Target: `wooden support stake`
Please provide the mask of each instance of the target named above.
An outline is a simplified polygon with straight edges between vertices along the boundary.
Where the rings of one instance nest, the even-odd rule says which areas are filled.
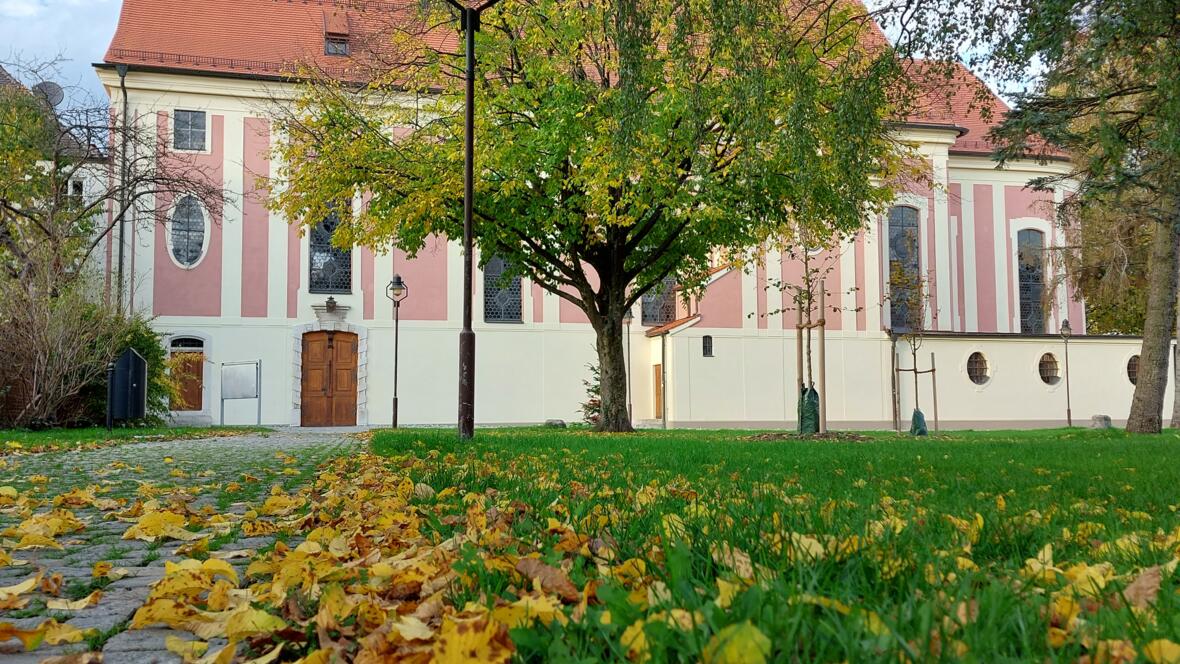
[[[930,371],[932,384],[933,406],[935,432],[939,432],[939,426],[938,403],[937,392],[936,373],[935,356],[934,352],[931,352],[931,367]]]

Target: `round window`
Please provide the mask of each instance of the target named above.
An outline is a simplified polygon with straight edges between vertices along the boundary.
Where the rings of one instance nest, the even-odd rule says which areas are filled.
[[[200,202],[193,196],[187,195],[179,200],[172,214],[170,235],[172,255],[179,264],[185,267],[191,267],[199,261],[203,253],[205,240],[205,221]]]
[[[1042,381],[1048,385],[1056,385],[1060,380],[1060,370],[1058,362],[1055,356],[1051,353],[1044,353],[1039,360],[1039,374]]]
[[[980,385],[987,383],[990,377],[988,361],[982,353],[977,351],[972,353],[969,357],[967,363],[967,372],[968,376],[973,383]]]
[[[1137,385],[1137,381],[1140,361],[1140,355],[1134,355],[1127,361],[1126,370],[1127,376],[1132,385]]]

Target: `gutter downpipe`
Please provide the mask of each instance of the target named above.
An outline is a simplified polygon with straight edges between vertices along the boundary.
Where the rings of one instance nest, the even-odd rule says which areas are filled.
[[[129,103],[125,81],[129,67],[125,64],[117,64],[116,69],[120,79],[120,90],[122,102],[122,132],[120,154],[120,214],[118,228],[119,244],[117,258],[118,262],[117,273],[117,305],[116,309],[119,315],[123,315],[125,248],[125,223],[128,210],[128,193],[126,184],[128,176],[127,152],[128,136],[128,123]]]

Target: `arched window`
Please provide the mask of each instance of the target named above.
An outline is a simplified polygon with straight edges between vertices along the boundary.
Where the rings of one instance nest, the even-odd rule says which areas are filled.
[[[922,309],[918,300],[920,293],[920,252],[919,211],[912,207],[896,206],[889,209],[888,226],[890,324],[891,329],[898,332],[909,332],[921,323],[914,318],[921,315]]]
[[[641,304],[642,314],[641,324],[651,326],[660,326],[674,321],[676,317],[676,281],[674,277],[668,276],[661,283],[655,286],[643,295]]]
[[[484,321],[491,323],[522,323],[522,293],[520,276],[512,274],[506,261],[498,256],[493,256],[484,268]]]
[[[1036,230],[1026,229],[1018,232],[1018,276],[1021,332],[1027,334],[1043,334],[1045,329],[1044,294],[1044,234]]]
[[[185,267],[192,267],[200,260],[204,250],[205,234],[205,220],[200,202],[194,196],[186,195],[178,201],[172,213],[170,238],[172,254],[177,263]]]
[[[1140,355],[1133,355],[1128,361],[1126,367],[1126,372],[1128,379],[1132,385],[1137,385],[1137,381],[1140,363]]]
[[[712,335],[705,335],[702,339],[702,349],[704,357],[714,357],[714,341]]]
[[[338,212],[333,212],[311,230],[309,241],[309,291],[313,293],[351,293],[352,269],[351,249],[343,249],[333,245],[332,238],[341,221]]]

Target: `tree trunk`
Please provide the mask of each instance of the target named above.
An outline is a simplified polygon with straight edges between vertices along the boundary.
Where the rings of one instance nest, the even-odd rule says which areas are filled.
[[[1174,219],[1170,225],[1160,225],[1152,241],[1152,251],[1148,277],[1148,295],[1137,379],[1126,431],[1141,433],[1159,433],[1162,428],[1162,413],[1167,379],[1172,333],[1176,320],[1178,268],[1177,234],[1180,229],[1180,219]]]
[[[596,330],[596,343],[600,373],[601,399],[601,416],[597,430],[607,432],[629,432],[633,431],[628,405],[627,372],[626,354],[624,347],[624,333],[621,313],[606,316],[602,326]]]

